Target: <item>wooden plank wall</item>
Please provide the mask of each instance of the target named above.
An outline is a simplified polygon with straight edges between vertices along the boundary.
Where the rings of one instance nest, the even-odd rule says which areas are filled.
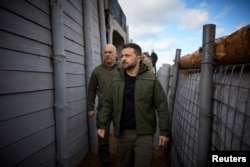
[[[100,29],[99,24],[100,26],[99,19],[98,4],[98,0],[92,0],[92,13],[93,21],[92,19],[93,35],[93,46],[94,50],[93,57],[94,55],[94,60],[93,64],[96,66],[101,64],[102,62],[102,58],[101,47],[104,47],[99,45],[101,45],[100,40],[101,42],[100,35]]]
[[[86,92],[85,69],[84,41],[83,26],[83,2],[79,0],[64,0],[64,15],[63,13],[64,21],[64,29],[65,35],[64,40],[65,46],[65,50],[67,61],[67,69],[66,73],[67,81],[67,88],[68,116],[69,146],[70,166],[77,166],[89,150],[88,141],[88,133],[86,103]]]
[[[0,166],[38,166],[39,164],[47,166],[55,166],[55,126],[53,104],[54,100],[53,69],[53,65],[51,60],[52,46],[50,18],[50,10],[49,1],[23,0],[1,0],[0,5],[0,15],[1,19],[0,26]]]
[[[50,2],[49,0],[0,0],[0,16],[1,20],[0,25],[0,166],[56,166],[56,155],[54,106],[54,87],[52,49]],[[63,10],[65,54],[67,61],[67,69],[66,73],[67,85],[68,119],[68,138],[69,146],[70,166],[77,166],[88,151],[88,132],[86,108],[86,93],[84,44],[83,23],[83,0],[64,0],[64,6]],[[93,0],[93,18],[94,42],[93,46],[96,66],[101,63],[100,49],[100,38],[97,0]]]

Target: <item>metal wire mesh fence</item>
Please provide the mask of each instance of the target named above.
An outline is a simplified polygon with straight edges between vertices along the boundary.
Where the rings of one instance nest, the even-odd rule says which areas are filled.
[[[172,153],[178,156],[179,165],[174,164],[177,166],[197,166],[197,162],[198,130],[198,126],[199,120],[198,122],[199,112],[199,84],[200,76],[199,74],[200,70],[187,70],[183,71],[179,71],[179,75],[175,101],[174,110],[172,117],[172,130],[171,128],[172,134],[172,149],[173,147]],[[177,158],[176,156],[172,158]]]
[[[239,65],[237,66],[231,66],[221,67],[217,68],[214,74],[214,79],[213,83],[214,87],[213,104],[212,144],[212,150],[221,150],[225,151],[232,150],[250,150],[250,130],[249,132],[250,124],[250,65]]]
[[[249,63],[244,65],[226,66],[217,67],[214,71],[213,78],[212,106],[211,133],[211,150],[220,151],[231,151],[250,150],[250,130],[249,132],[250,124],[250,67]],[[194,167],[198,166],[198,154],[199,132],[200,92],[200,82],[201,74],[199,69],[197,70],[179,70],[178,81],[175,98],[174,110],[172,114],[172,122],[171,127],[172,137],[170,159],[171,166]]]

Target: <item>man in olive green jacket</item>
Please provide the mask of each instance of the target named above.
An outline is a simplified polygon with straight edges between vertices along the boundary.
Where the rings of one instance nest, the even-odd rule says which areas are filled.
[[[169,140],[168,136],[169,132],[169,127],[167,101],[164,91],[159,81],[153,73],[149,71],[145,65],[141,63],[141,49],[139,45],[132,43],[128,43],[122,49],[122,53],[121,62],[122,68],[120,68],[119,73],[113,78],[110,86],[105,95],[102,109],[100,113],[97,125],[98,129],[97,133],[100,137],[104,137],[105,133],[105,127],[110,119],[112,118],[114,126],[114,132],[117,137],[118,152],[121,166],[151,166],[153,154],[154,143],[153,141],[156,130],[157,123],[155,110],[158,113],[160,134],[159,139],[159,145],[164,146]]]
[[[109,86],[114,75],[118,73],[117,69],[119,65],[117,61],[116,62],[117,55],[116,48],[113,44],[108,44],[104,46],[104,51],[103,55],[104,61],[101,65],[97,66],[93,71],[88,85],[88,100],[87,98],[88,106],[88,114],[90,118],[94,118],[95,116],[96,115],[96,120],[98,121],[99,113],[100,112],[103,105],[103,93],[105,88]],[[109,147],[109,132],[110,120],[106,125],[106,129],[107,133],[104,138],[102,138],[98,137],[98,151],[101,167],[109,167],[110,165],[109,154],[110,154]],[[96,96],[97,94],[98,100],[97,115],[94,109]]]

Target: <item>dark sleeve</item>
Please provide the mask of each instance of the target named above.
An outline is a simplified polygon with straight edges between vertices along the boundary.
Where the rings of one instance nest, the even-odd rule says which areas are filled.
[[[104,94],[103,104],[102,108],[100,112],[98,112],[98,116],[97,123],[96,125],[98,129],[101,128],[101,129],[105,129],[105,126],[106,128],[108,122],[112,119],[113,109],[113,98],[112,83],[107,87],[109,88],[105,89]]]
[[[88,111],[90,111],[94,110],[95,99],[96,97],[98,86],[98,81],[95,74],[95,70],[94,70],[91,75],[90,80],[88,85],[88,89],[87,96],[88,94],[87,101],[87,107]]]
[[[157,78],[156,79],[155,83],[154,98],[154,102],[156,106],[158,118],[159,118],[159,123],[160,135],[167,136],[169,136],[169,130],[170,132],[169,123],[169,113],[168,109],[167,100],[166,96],[161,84]]]

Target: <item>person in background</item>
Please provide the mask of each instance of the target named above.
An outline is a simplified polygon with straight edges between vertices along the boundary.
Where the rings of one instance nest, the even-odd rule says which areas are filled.
[[[99,112],[100,114],[103,104],[103,93],[106,88],[110,85],[112,78],[112,77],[118,73],[118,62],[116,61],[117,55],[116,47],[114,45],[110,44],[106,44],[104,47],[104,51],[103,56],[104,62],[93,70],[88,86],[88,114],[90,118],[95,118],[95,114],[97,122],[99,118]],[[110,119],[105,126],[105,129],[107,132],[104,137],[100,138],[98,135],[98,151],[101,167],[106,167],[110,166],[110,162],[109,157],[110,153],[109,146],[109,137]],[[96,96],[96,94],[98,98],[97,115],[94,110]]]
[[[142,55],[141,59],[142,63],[146,65],[148,68],[148,70],[153,72],[154,74],[154,70],[153,67],[152,62],[149,58],[149,56],[147,52],[143,52]]]
[[[150,55],[154,69],[154,70],[156,74],[156,65],[158,58],[157,54],[155,53],[153,49],[152,48],[151,57]]]
[[[156,113],[158,114],[160,134],[159,139],[159,145],[162,146],[166,145],[169,140],[169,120],[167,104],[167,100],[163,89],[159,81],[156,77],[154,73],[148,71],[147,67],[141,62],[141,47],[134,43],[128,43],[122,47],[121,63],[121,67],[118,74],[112,80],[112,82],[109,88],[105,94],[102,110],[101,110],[97,124],[98,129],[97,132],[100,137],[104,138],[107,133],[105,129],[110,119],[112,119],[114,127],[114,133],[117,139],[118,156],[122,167],[139,166],[150,167],[152,164],[152,160],[154,149],[154,135],[156,131],[157,122]]]

